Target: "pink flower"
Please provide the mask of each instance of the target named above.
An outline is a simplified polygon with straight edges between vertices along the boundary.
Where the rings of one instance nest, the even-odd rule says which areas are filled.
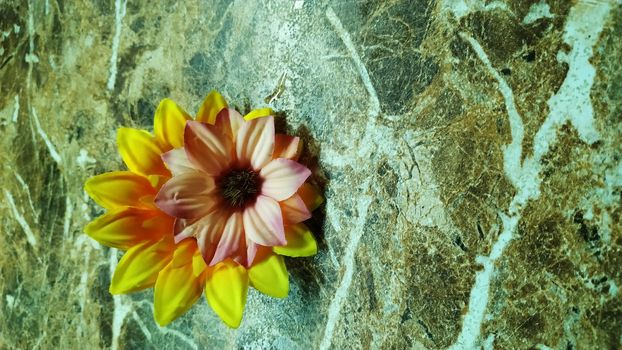
[[[219,112],[214,125],[190,120],[185,126],[183,147],[174,149],[163,154],[162,158],[174,176],[160,189],[155,200],[156,205],[164,212],[176,218],[174,231],[176,244],[189,237],[195,237],[205,263],[212,266],[228,258],[248,267],[252,265],[259,246],[283,246],[287,244],[284,226],[298,224],[312,216],[297,190],[311,174],[309,169],[297,162],[301,146],[299,138],[275,133],[274,120],[271,115],[246,121],[235,109],[224,109]]]

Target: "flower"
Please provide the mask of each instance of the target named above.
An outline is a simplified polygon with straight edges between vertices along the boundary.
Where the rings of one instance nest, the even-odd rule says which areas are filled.
[[[155,200],[156,206],[166,213],[177,218],[175,241],[179,242],[189,237],[195,237],[205,262],[212,266],[230,257],[241,265],[251,266],[259,247],[286,246],[285,225],[294,225],[310,218],[311,213],[297,191],[311,173],[307,168],[294,160],[298,158],[300,141],[298,137],[275,134],[273,116],[268,116],[245,121],[235,109],[223,109],[217,116],[215,125],[193,121],[187,122],[184,135],[184,147],[173,149],[161,157],[174,175],[160,190]]]
[[[85,233],[102,244],[126,251],[116,267],[110,286],[111,294],[128,293],[154,287],[154,318],[162,327],[187,311],[199,299],[204,290],[209,305],[229,327],[238,327],[241,321],[249,285],[263,293],[276,297],[286,297],[289,287],[287,271],[282,256],[310,256],[316,254],[317,246],[311,231],[301,222],[324,201],[314,186],[304,182],[310,172],[295,160],[301,151],[299,138],[274,134],[274,122],[269,108],[255,110],[243,117],[229,107],[221,95],[213,90],[205,99],[194,120],[170,99],[162,100],[154,116],[154,135],[144,130],[120,128],[116,134],[120,155],[130,171],[116,171],[94,176],[86,181],[85,189],[92,199],[108,211],[85,226]],[[296,180],[292,183],[278,174],[296,169]],[[278,208],[283,220],[280,227],[273,201],[278,200],[268,195],[279,197]],[[240,153],[233,153],[233,143],[236,138],[248,141],[239,145]],[[247,235],[247,226],[253,232]]]

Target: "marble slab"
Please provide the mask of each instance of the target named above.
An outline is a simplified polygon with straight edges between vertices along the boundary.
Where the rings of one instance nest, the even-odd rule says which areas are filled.
[[[0,10],[0,349],[475,349],[622,349],[622,147],[622,5],[621,1],[483,0],[198,1],[2,0]],[[114,297],[107,293],[111,275],[121,253],[98,244],[83,233],[84,224],[104,212],[82,190],[87,177],[123,167],[115,145],[116,128],[126,126],[151,129],[154,109],[161,98],[170,97],[193,114],[208,91],[216,89],[241,110],[269,105],[279,113],[280,129],[303,137],[306,147],[303,161],[312,168],[327,200],[310,224],[318,236],[320,252],[313,258],[287,259],[292,290],[286,299],[274,299],[251,290],[241,328],[228,330],[202,298],[188,313],[163,329],[152,320],[152,290]]]

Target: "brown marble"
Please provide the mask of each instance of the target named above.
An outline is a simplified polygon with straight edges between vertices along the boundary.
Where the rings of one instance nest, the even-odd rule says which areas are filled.
[[[296,1],[215,1],[142,3],[130,1],[7,0],[0,3],[0,299],[0,349],[269,348],[498,349],[614,349],[622,347],[622,228],[620,221],[622,198],[622,6],[619,1],[484,0]],[[152,290],[114,297],[107,292],[111,274],[121,253],[99,245],[83,233],[84,224],[104,212],[81,189],[87,177],[123,167],[115,145],[116,127],[151,128],[154,109],[161,98],[170,97],[193,113],[209,90],[216,89],[241,110],[267,105],[280,112],[280,128],[305,138],[306,152],[302,160],[311,166],[327,200],[310,225],[318,235],[320,250],[315,258],[289,259],[291,294],[280,301],[251,290],[241,328],[229,330],[201,299],[187,314],[162,329],[152,319]]]

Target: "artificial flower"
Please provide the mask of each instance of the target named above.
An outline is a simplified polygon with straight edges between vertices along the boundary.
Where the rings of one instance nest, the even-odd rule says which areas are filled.
[[[295,161],[299,154],[300,138],[275,134],[273,116],[245,121],[239,113],[232,109],[224,109],[218,114],[215,125],[193,121],[186,122],[183,148],[174,149],[164,154],[162,158],[174,175],[159,192],[154,203],[163,211],[177,219],[175,241],[179,242],[189,237],[195,237],[205,262],[212,266],[228,258],[248,267],[252,265],[259,246],[273,247],[286,245],[285,226],[297,224],[311,217],[311,213],[297,192],[311,173],[306,167]]]
[[[236,111],[228,107],[223,97],[214,91],[207,96],[194,119],[170,99],[163,100],[156,111],[154,119],[154,135],[144,130],[119,128],[117,142],[121,156],[130,171],[116,171],[95,176],[86,181],[85,191],[108,212],[85,226],[85,232],[100,243],[125,251],[112,277],[110,292],[114,294],[128,293],[154,287],[154,318],[162,327],[187,311],[204,292],[210,306],[227,325],[236,328],[241,322],[249,285],[273,297],[285,297],[289,289],[288,275],[282,256],[312,256],[318,251],[314,236],[303,223],[323,201],[315,186],[304,182],[311,172],[296,161],[301,149],[301,142],[298,138],[274,133],[274,122],[270,108],[256,109],[243,117]]]

